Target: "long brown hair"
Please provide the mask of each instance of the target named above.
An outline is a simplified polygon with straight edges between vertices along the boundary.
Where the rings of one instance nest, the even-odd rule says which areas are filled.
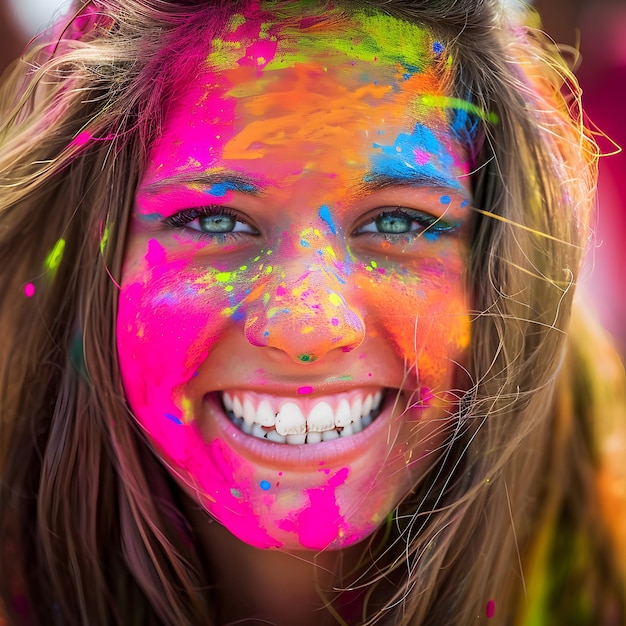
[[[208,42],[243,1],[98,0],[75,3],[73,17],[34,45],[4,79],[0,100],[0,322],[3,338],[0,359],[0,592],[9,614],[15,611],[11,589],[19,576],[32,624],[213,624],[217,620],[211,571],[194,550],[194,528],[181,511],[179,492],[138,431],[123,397],[115,347],[116,304],[126,226],[136,184],[172,93],[198,68],[200,39]],[[511,19],[497,0],[374,0],[339,4],[348,10],[368,5],[425,26],[446,42],[452,67],[454,95],[490,114],[480,119],[473,180],[475,214],[468,279],[473,301],[473,338],[466,380],[459,382],[459,408],[445,453],[390,521],[377,565],[363,572],[362,583],[371,586],[388,574],[398,583],[384,607],[366,608],[362,623],[465,624],[485,616],[485,603],[495,601],[502,624],[524,613],[524,571],[548,559],[539,547],[540,524],[549,502],[554,520],[568,501],[567,489],[556,500],[545,475],[569,476],[582,506],[593,498],[592,487],[574,479],[588,461],[585,445],[575,455],[568,452],[585,434],[562,426],[563,404],[571,391],[564,362],[574,289],[589,231],[597,149],[583,125],[575,81],[553,48],[535,31]],[[596,545],[614,610],[622,610],[615,569],[601,538]],[[578,522],[580,529],[596,528],[594,519]]]

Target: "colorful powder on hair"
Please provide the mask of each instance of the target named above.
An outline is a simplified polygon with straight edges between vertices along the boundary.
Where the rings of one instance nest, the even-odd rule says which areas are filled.
[[[454,109],[473,114],[483,120],[495,125],[499,123],[499,116],[494,112],[485,111],[476,105],[468,101],[462,99],[440,95],[429,94],[425,94],[418,99],[419,103],[427,107],[446,109]]]
[[[110,226],[107,225],[103,231],[100,243],[100,252],[103,256],[104,255],[106,248],[110,235]]]
[[[82,131],[74,138],[70,144],[71,147],[79,147],[79,148],[84,146],[92,140],[92,135],[90,131]]]
[[[65,239],[59,239],[54,246],[47,256],[44,262],[44,266],[48,272],[54,275],[56,272],[62,260],[66,244]]]
[[[495,617],[495,610],[496,606],[494,600],[489,600],[486,607],[486,618],[491,619]]]
[[[86,367],[84,349],[84,340],[81,333],[77,332],[73,337],[70,349],[70,362],[74,371],[78,372],[85,382],[89,381]]]
[[[25,296],[29,298],[33,297],[35,293],[36,289],[34,284],[32,283],[27,283],[24,287],[23,291]]]

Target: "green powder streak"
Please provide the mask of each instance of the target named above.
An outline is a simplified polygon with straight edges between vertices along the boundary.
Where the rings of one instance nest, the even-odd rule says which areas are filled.
[[[306,29],[284,28],[283,34],[290,35],[298,42],[297,49],[289,49],[280,44],[275,58],[267,65],[267,69],[276,69],[288,67],[307,62],[312,55],[326,55],[333,52],[339,52],[354,61],[375,62],[390,66],[399,64],[416,71],[423,72],[432,61],[432,37],[428,31],[416,25],[387,15],[371,14],[360,11],[354,14],[353,19],[357,26],[352,32],[346,29],[347,23],[337,20],[329,22],[324,30],[317,28],[308,33]]]
[[[259,39],[278,39],[278,48],[275,58],[268,63],[265,69],[282,69],[310,61],[311,56],[324,55],[332,56],[332,52],[339,52],[354,61],[374,62],[393,67],[399,64],[412,71],[422,72],[430,65],[434,57],[432,50],[433,38],[429,31],[410,22],[375,12],[356,11],[348,21],[340,10],[328,11],[324,14],[325,20],[323,30],[318,24],[310,28],[302,28],[302,17],[308,15],[319,16],[319,2],[302,1],[291,4],[264,2],[265,8],[274,13],[273,19],[260,25]],[[240,60],[245,53],[240,42],[216,38],[212,40],[211,50],[207,58],[208,66],[223,69],[236,69]],[[235,33],[242,23],[242,15],[234,15],[227,29],[230,33]]]
[[[108,225],[104,230],[100,243],[100,251],[101,255],[105,254],[106,247],[110,236],[110,228]]]
[[[54,276],[62,260],[65,248],[66,243],[64,239],[59,239],[54,246],[47,256],[44,262],[44,266],[47,271]]]
[[[427,94],[422,96],[418,99],[419,103],[425,106],[435,108],[448,108],[462,110],[474,114],[481,119],[495,125],[499,123],[499,116],[494,112],[485,111],[476,105],[472,103],[462,99],[444,96],[431,95]]]

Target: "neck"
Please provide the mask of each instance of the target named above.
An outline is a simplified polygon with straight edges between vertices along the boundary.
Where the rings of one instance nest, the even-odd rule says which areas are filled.
[[[366,547],[357,545],[344,550],[319,553],[309,552],[285,552],[274,550],[260,550],[243,543],[217,523],[210,520],[205,512],[195,507],[190,512],[201,543],[200,549],[211,564],[219,606],[219,622],[223,624],[263,624],[279,626],[296,623],[300,626],[328,626],[359,620],[364,592],[340,592],[353,584],[358,575],[359,561],[367,551]],[[341,615],[343,619],[337,619],[334,615]]]

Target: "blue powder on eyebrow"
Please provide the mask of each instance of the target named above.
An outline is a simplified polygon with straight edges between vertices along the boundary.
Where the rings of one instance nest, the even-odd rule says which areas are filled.
[[[319,210],[319,216],[328,226],[332,234],[337,234],[337,230],[331,215],[329,207],[326,205],[322,205]]]
[[[224,197],[228,191],[236,190],[237,186],[231,182],[221,182],[213,185],[205,192],[208,194],[217,197]]]
[[[228,191],[253,191],[254,187],[251,185],[228,181],[224,181],[222,182],[213,184],[206,192],[209,195],[217,197],[224,197]]]

